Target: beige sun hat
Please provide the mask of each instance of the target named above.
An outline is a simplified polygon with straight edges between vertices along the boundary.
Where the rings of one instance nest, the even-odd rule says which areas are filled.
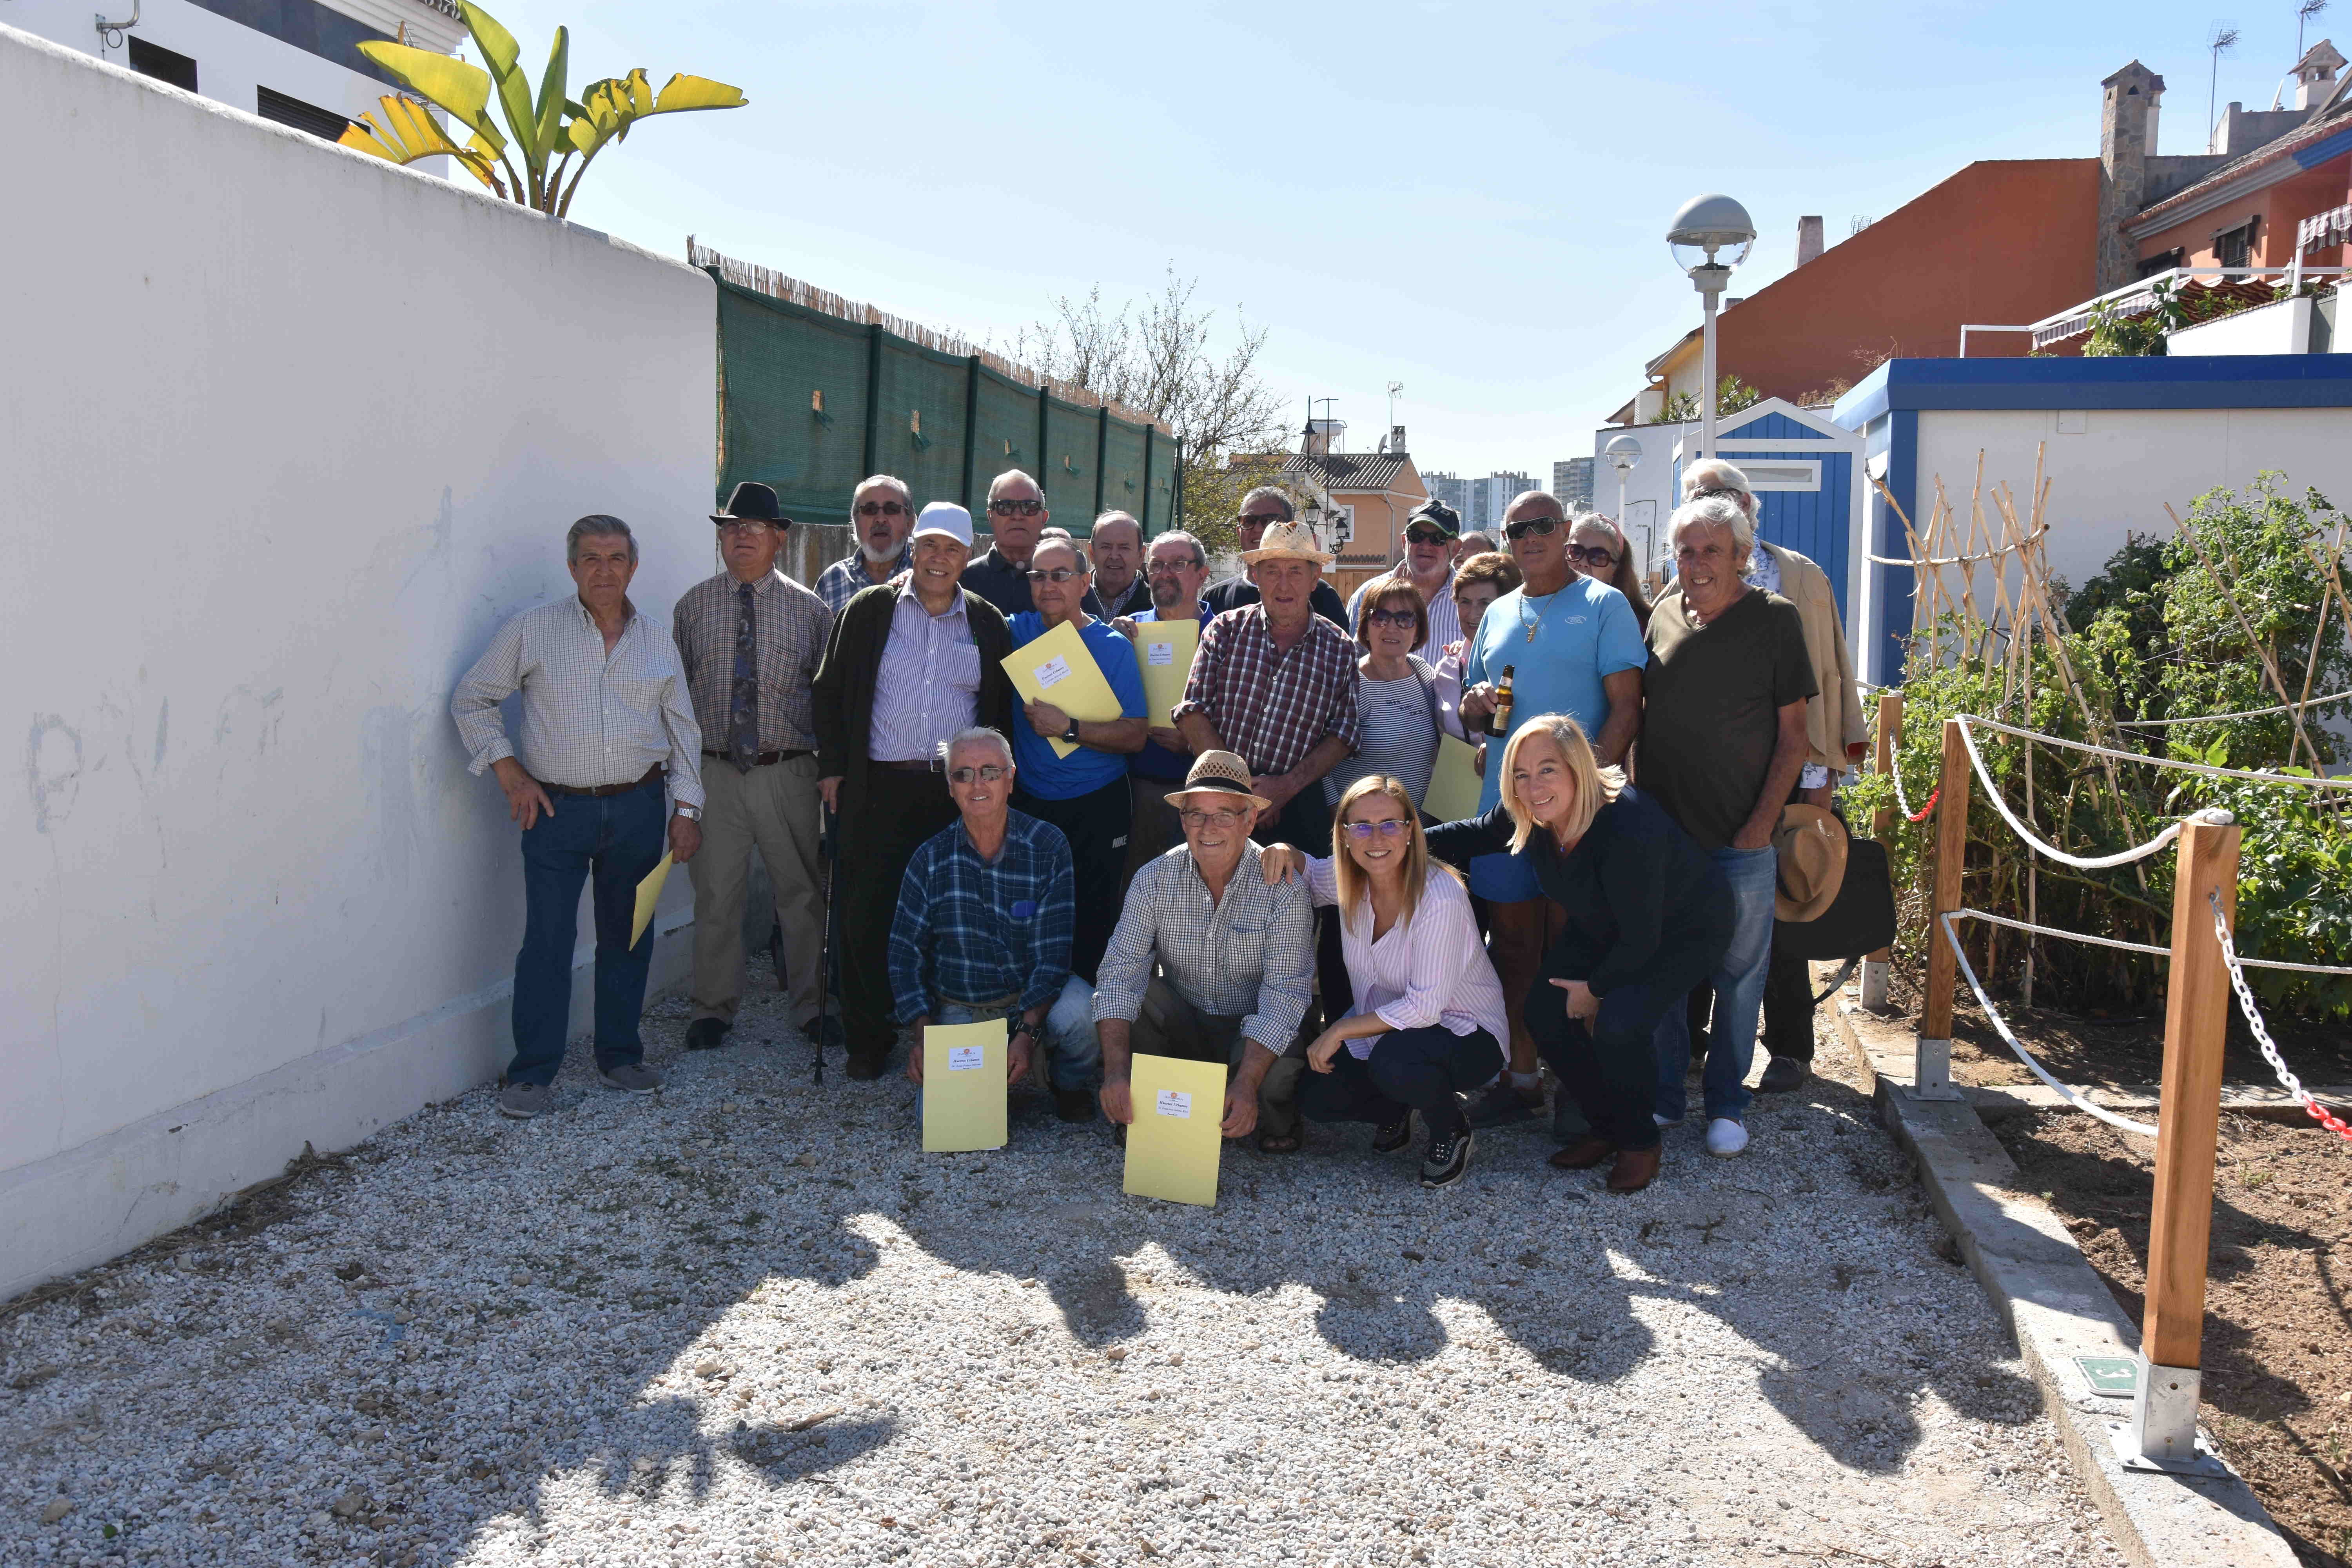
[[[1244,565],[1254,565],[1269,559],[1303,559],[1328,568],[1335,558],[1318,549],[1312,529],[1297,521],[1283,521],[1270,525],[1263,535],[1259,548],[1242,552],[1240,557]]]
[[[1200,754],[1192,765],[1181,789],[1165,794],[1165,801],[1181,810],[1191,794],[1197,792],[1241,795],[1262,811],[1274,809],[1271,800],[1253,794],[1251,771],[1244,759],[1237,754],[1227,751],[1213,751]]]
[[[1831,812],[1807,804],[1787,805],[1773,836],[1777,873],[1775,917],[1782,921],[1803,922],[1817,919],[1832,905],[1843,885],[1847,857],[1846,829]]]

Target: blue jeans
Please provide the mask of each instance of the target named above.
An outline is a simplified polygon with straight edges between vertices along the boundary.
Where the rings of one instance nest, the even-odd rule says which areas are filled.
[[[578,910],[583,886],[593,875],[594,930],[594,1051],[599,1069],[642,1061],[639,1028],[654,937],[651,926],[634,949],[628,946],[637,884],[657,864],[664,851],[667,799],[664,781],[658,778],[625,794],[603,797],[551,795],[555,809],[520,835],[526,892],[526,929],[516,965],[511,1023],[516,1052],[506,1075],[509,1083],[549,1085],[559,1069],[567,1042]]]
[[[1751,1099],[1744,1081],[1751,1067],[1769,956],[1777,874],[1775,851],[1769,846],[1752,851],[1726,847],[1710,852],[1732,889],[1736,917],[1731,937],[1711,981],[1717,1000],[1702,1086],[1706,1118],[1740,1120]],[[1688,1109],[1685,1080],[1691,1052],[1687,1011],[1678,1000],[1661,1016],[1654,1037],[1658,1072],[1656,1114],[1673,1121],[1682,1120]]]
[[[1101,1082],[1100,1044],[1093,1022],[1093,988],[1074,973],[1051,1005],[1040,1032],[1039,1045],[1045,1053],[1051,1082],[1055,1089],[1097,1089]],[[930,1021],[941,1025],[961,1025],[1002,1017],[1006,1019],[1009,1034],[1013,1008],[982,1010],[936,998]],[[921,1116],[922,1095],[919,1089],[915,1114]],[[912,1047],[919,1052],[922,1044],[918,1039]]]

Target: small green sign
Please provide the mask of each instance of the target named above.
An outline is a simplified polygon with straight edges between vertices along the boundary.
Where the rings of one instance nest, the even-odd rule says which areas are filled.
[[[2125,1356],[2078,1356],[2072,1358],[2092,1393],[2111,1397],[2130,1398],[2137,1394],[2139,1376],[2137,1359]]]

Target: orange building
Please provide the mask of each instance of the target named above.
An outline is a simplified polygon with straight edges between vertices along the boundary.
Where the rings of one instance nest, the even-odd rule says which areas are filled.
[[[1344,508],[1352,520],[1350,537],[1338,546],[1338,562],[1326,574],[1344,599],[1360,583],[1385,573],[1396,560],[1409,513],[1429,498],[1427,488],[1406,447],[1404,427],[1393,427],[1376,453],[1349,453],[1328,450],[1329,432],[1310,426],[1302,451],[1286,458],[1282,481],[1295,491],[1319,489],[1328,499],[1327,510]]]

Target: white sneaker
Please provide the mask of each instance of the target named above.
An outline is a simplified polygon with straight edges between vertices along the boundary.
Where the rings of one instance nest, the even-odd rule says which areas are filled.
[[[1748,1146],[1748,1136],[1741,1121],[1727,1118],[1715,1118],[1708,1122],[1705,1140],[1707,1152],[1721,1157],[1731,1157],[1740,1154]]]

